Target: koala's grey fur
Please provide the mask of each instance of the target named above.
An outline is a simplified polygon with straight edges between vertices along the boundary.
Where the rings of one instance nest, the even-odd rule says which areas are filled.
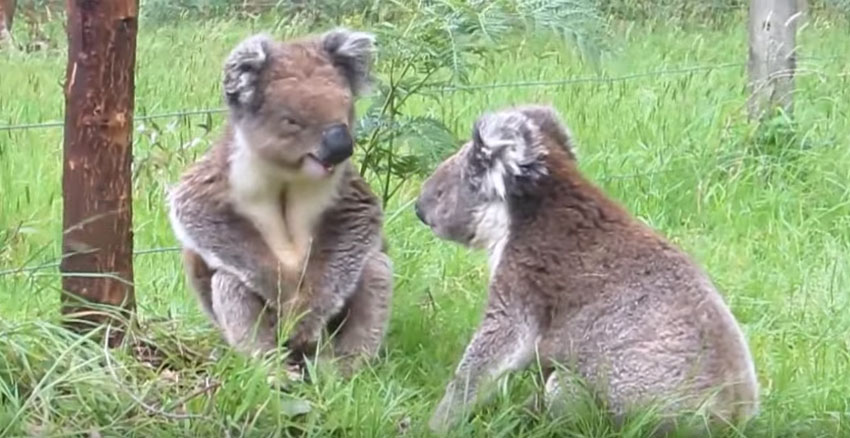
[[[374,48],[372,34],[338,29],[319,36],[278,43],[264,34],[251,37],[238,44],[225,62],[223,87],[230,114],[223,137],[181,176],[179,183],[169,191],[170,224],[183,248],[183,261],[189,283],[210,319],[219,326],[227,342],[243,353],[260,354],[276,349],[279,324],[296,322],[286,344],[296,358],[314,353],[323,331],[337,331],[332,340],[334,355],[343,357],[342,372],[351,373],[363,358],[375,356],[386,331],[392,294],[392,264],[386,253],[383,235],[383,213],[378,200],[348,160],[326,168],[322,176],[306,177],[307,162],[320,147],[327,126],[353,126],[354,100],[368,83]]]
[[[522,369],[539,360],[545,380],[545,391],[549,409],[565,408],[576,394],[586,394],[566,376],[571,372],[619,419],[632,408],[655,407],[666,420],[681,413],[706,407],[713,424],[744,421],[758,412],[758,384],[748,343],[729,309],[703,270],[682,251],[642,223],[580,174],[572,153],[568,131],[552,107],[537,105],[506,109],[479,117],[471,140],[437,168],[424,184],[416,204],[417,215],[441,238],[489,251],[491,274],[487,306],[483,318],[429,423],[434,431],[447,431],[477,399],[487,398],[483,385],[507,372]],[[554,372],[562,365],[569,373]]]

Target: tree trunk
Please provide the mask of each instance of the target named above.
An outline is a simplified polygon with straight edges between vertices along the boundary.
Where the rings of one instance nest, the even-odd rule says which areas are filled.
[[[67,0],[68,61],[66,73],[63,190],[63,259],[59,268],[62,274],[62,314],[71,317],[71,327],[80,330],[106,323],[110,326],[109,346],[116,346],[123,340],[124,323],[135,309],[132,255],[133,250],[131,180],[134,85],[138,0]],[[110,316],[107,308],[99,309],[99,304],[118,307],[121,311]]]
[[[0,0],[0,47],[11,43],[12,39],[12,28],[16,6],[16,0]]]
[[[802,14],[798,12],[798,0],[751,0],[749,12],[749,77],[750,95],[748,103],[750,119],[758,120],[777,107],[780,107],[790,115],[793,108],[794,79],[796,64],[796,30]]]

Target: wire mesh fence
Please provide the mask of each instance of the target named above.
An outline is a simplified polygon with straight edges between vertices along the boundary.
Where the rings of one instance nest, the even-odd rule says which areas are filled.
[[[593,75],[544,80],[497,82],[490,83],[424,87],[423,92],[446,93],[478,92],[488,90],[557,87],[585,84],[602,84],[663,77],[733,69],[747,67],[746,61],[703,65],[689,65],[672,68],[647,71],[617,76]],[[191,109],[134,116],[134,122],[143,122],[155,120],[188,118],[198,116],[208,116],[227,113],[227,109],[223,107],[217,108]],[[67,254],[56,258],[38,263],[4,269],[0,269],[0,278],[12,275],[31,275],[40,271],[58,268],[63,259],[74,254]],[[0,125],[0,134],[9,132],[56,128],[64,127],[64,121],[53,120],[24,123]],[[630,179],[676,171],[684,169],[672,167],[664,169],[618,175],[606,175],[596,179],[601,182]],[[837,60],[847,62],[846,57],[838,56],[819,57],[815,56],[798,57],[798,73],[806,73],[806,63],[822,62],[829,63]],[[147,255],[179,252],[180,248],[175,246],[139,249],[133,252],[134,257]],[[413,201],[409,201],[387,216],[389,221],[396,217],[402,209]]]
[[[545,80],[501,82],[447,86],[424,86],[422,92],[450,93],[499,89],[546,87],[554,87],[583,84],[621,82],[630,80],[689,74],[695,73],[746,67],[747,62],[734,62],[706,65],[691,65],[667,69],[662,69],[617,76],[593,75]],[[221,114],[227,112],[225,107],[202,109],[190,109],[151,114],[136,115],[133,120],[140,122],[155,120]],[[0,132],[63,127],[65,122],[57,120],[25,123],[0,125]],[[846,59],[841,56],[822,57],[808,56],[797,59],[802,66],[807,62],[826,62]]]

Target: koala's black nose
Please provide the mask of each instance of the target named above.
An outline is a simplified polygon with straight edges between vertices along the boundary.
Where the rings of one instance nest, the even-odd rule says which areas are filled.
[[[346,125],[342,124],[337,124],[329,126],[323,133],[322,142],[317,158],[325,164],[334,165],[341,163],[353,154],[353,140]]]
[[[419,205],[419,202],[416,202],[414,206],[415,213],[418,219],[422,222],[427,225],[428,224],[422,211]]]

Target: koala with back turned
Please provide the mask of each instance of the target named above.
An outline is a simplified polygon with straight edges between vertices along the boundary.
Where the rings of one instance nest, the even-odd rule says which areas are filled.
[[[690,257],[630,214],[579,173],[572,149],[570,135],[552,107],[530,104],[483,115],[475,122],[472,138],[425,181],[415,205],[416,214],[438,237],[488,251],[490,270],[489,294],[484,316],[431,419],[430,428],[444,432],[462,418],[462,412],[487,395],[484,385],[504,374],[539,362],[545,382],[541,392],[551,414],[585,398],[600,401],[619,420],[633,408],[655,407],[662,416],[661,431],[671,431],[676,415],[707,408],[712,426],[747,419],[758,411],[758,387],[750,350],[736,320],[706,274]]]
[[[222,138],[184,173],[168,195],[171,226],[182,247],[183,263],[190,285],[210,319],[220,328],[227,342],[243,353],[260,354],[276,349],[279,324],[294,322],[286,342],[296,361],[314,352],[324,332],[332,332],[333,355],[343,357],[343,371],[353,371],[361,359],[373,356],[381,344],[387,325],[392,293],[392,267],[384,246],[382,209],[375,195],[349,162],[353,149],[354,99],[368,88],[374,54],[373,35],[339,28],[323,34],[289,41],[276,41],[263,33],[247,38],[234,47],[224,65],[223,89],[230,114]]]

